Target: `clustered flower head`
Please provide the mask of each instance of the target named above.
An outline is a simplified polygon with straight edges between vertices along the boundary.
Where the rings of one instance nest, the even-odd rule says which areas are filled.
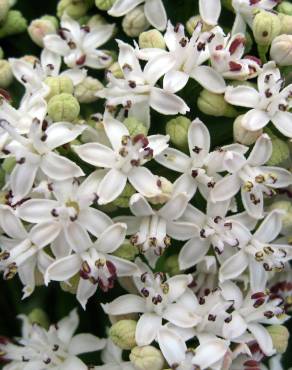
[[[92,333],[74,335],[79,323],[77,310],[63,304],[62,309],[68,316],[49,326],[45,312],[37,308],[28,315],[21,314],[22,334],[14,339],[0,336],[0,361],[4,363],[3,370],[166,370],[281,370],[289,336],[286,324],[292,309],[292,165],[291,158],[292,126],[292,8],[275,0],[198,0],[197,15],[191,14],[186,26],[169,11],[172,6],[163,0],[59,0],[56,17],[45,15],[32,21],[27,30],[31,40],[41,48],[39,55],[10,56],[6,60],[0,51],[0,271],[4,280],[13,280],[17,275],[22,285],[22,299],[33,302],[41,284],[44,293],[55,290],[64,295],[72,293],[74,302],[90,324],[94,308],[103,339],[95,336],[97,328],[91,326]],[[0,38],[24,31],[22,15],[10,9],[12,1],[0,0]],[[92,366],[82,354],[94,352]],[[20,99],[14,98],[16,89],[23,92]],[[189,0],[184,0],[178,5],[187,8]],[[234,23],[224,24],[226,14]]]

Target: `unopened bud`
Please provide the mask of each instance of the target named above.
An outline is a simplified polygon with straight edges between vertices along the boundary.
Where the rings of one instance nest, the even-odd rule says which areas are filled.
[[[180,273],[178,258],[178,256],[177,255],[173,255],[169,257],[165,260],[164,267],[164,271],[171,276],[174,276]]]
[[[8,14],[9,8],[10,10],[10,5],[9,0],[0,0],[0,22],[3,22],[6,18]]]
[[[124,259],[130,261],[134,261],[137,256],[138,256],[139,252],[138,247],[133,245],[132,243],[125,241],[117,250],[113,252],[113,255]]]
[[[289,1],[283,1],[278,5],[277,10],[280,14],[281,13],[288,15],[292,15],[292,3]]]
[[[244,115],[240,115],[234,120],[233,127],[233,131],[234,141],[244,145],[251,145],[255,143],[258,138],[262,135],[263,131],[262,129],[255,131],[250,131],[243,127],[242,122]]]
[[[165,49],[166,46],[164,38],[162,34],[158,30],[154,29],[151,30],[143,32],[139,35],[139,45],[141,49],[148,48],[156,48]]]
[[[203,21],[200,15],[194,15],[196,16],[192,16],[186,23],[186,28],[189,34],[192,35],[194,31],[198,24],[199,23],[203,24],[202,25],[202,30],[203,32],[207,32],[211,30],[214,27],[209,25]]]
[[[13,76],[12,69],[8,61],[3,59],[4,60],[0,60],[0,88],[4,88],[4,89],[10,86],[10,85],[13,81]]]
[[[65,76],[59,76],[57,77],[47,77],[45,81],[45,83],[49,86],[50,90],[50,91],[47,97],[46,98],[48,102],[53,96],[55,96],[64,93],[71,94],[72,96],[74,88],[72,80],[69,77]]]
[[[292,34],[292,15],[288,15],[279,13],[278,16],[280,20],[281,24],[281,34]]]
[[[133,348],[137,345],[135,338],[135,334],[136,330],[137,322],[133,320],[121,320],[117,322],[111,327],[109,331],[109,335],[114,344],[115,344],[120,348],[124,350],[129,350]]]
[[[291,234],[292,226],[292,202],[287,200],[279,200],[281,201],[276,201],[272,203],[269,207],[269,210],[283,210],[284,212],[282,216],[282,228],[281,232],[283,235],[287,235]]]
[[[165,362],[162,354],[159,350],[152,346],[147,345],[149,346],[135,347],[133,348],[131,352],[129,357],[131,362],[135,367],[138,370],[162,370]]]
[[[98,99],[96,95],[97,92],[103,88],[103,86],[101,82],[97,79],[87,76],[81,83],[76,86],[74,91],[74,95],[78,100],[81,103],[91,103],[97,100]]]
[[[7,16],[5,20],[2,24],[0,30],[0,38],[3,38],[11,35],[18,34],[24,32],[27,28],[27,22],[26,20],[20,12],[16,10],[10,10],[7,15]]]
[[[33,310],[32,310],[30,314],[29,313],[28,318],[31,324],[37,324],[46,329],[48,329],[50,324],[49,325],[49,320],[47,314],[42,309],[38,308],[37,308]]]
[[[188,147],[188,130],[191,123],[191,121],[187,118],[183,116],[179,116],[167,122],[166,127],[166,134],[170,135],[170,140],[172,144],[176,146],[178,148],[185,151]]]
[[[167,179],[163,177],[159,177],[157,184],[159,188],[161,191],[162,192],[155,196],[150,198],[147,198],[151,204],[156,205],[160,205],[166,203],[171,197],[173,189],[173,184]]]
[[[98,9],[106,11],[110,9],[116,1],[117,0],[95,0],[95,4]]]
[[[56,33],[56,28],[55,23],[47,19],[41,19],[36,19],[31,22],[28,28],[28,32],[33,42],[35,42],[38,46],[42,47],[44,46],[43,41],[44,37],[47,35]]]
[[[78,102],[76,98],[70,94],[66,93],[61,93],[63,94],[56,95],[51,98],[48,103],[48,114],[54,122],[66,121],[67,122],[72,122],[76,120],[80,112],[80,107]]]
[[[274,38],[280,34],[281,30],[281,23],[280,19],[277,14],[270,12],[262,10],[257,13],[254,18],[253,25],[252,30],[253,28],[253,33],[256,41],[259,46],[266,46],[270,45]]]
[[[101,25],[106,25],[107,23],[105,19],[105,18],[98,14],[97,14],[93,16],[88,20],[87,25],[91,28],[89,29],[94,29],[96,27],[103,26]]]
[[[4,173],[10,174],[14,168],[16,163],[16,161],[15,157],[8,157],[4,159],[2,165],[2,169],[6,172]]]
[[[210,115],[218,117],[224,116],[225,117],[237,117],[238,113],[235,108],[226,102],[224,98],[224,95],[220,94],[216,94],[209,91],[205,89],[203,89],[198,97],[197,104],[200,111],[207,115]]]
[[[272,154],[270,158],[267,163],[267,165],[274,166],[278,165],[288,159],[290,155],[290,151],[288,143],[274,135],[271,131],[266,129],[266,131],[270,137],[272,143],[273,151],[272,149]]]
[[[57,6],[57,15],[60,19],[64,13],[69,14],[67,15],[74,19],[78,19],[82,17],[86,14],[90,7],[90,2],[86,0],[60,0]]]
[[[145,125],[134,117],[128,117],[123,122],[127,129],[128,129],[130,136],[135,136],[139,134],[147,135],[147,131],[148,131]]]
[[[127,13],[122,22],[122,27],[124,31],[127,35],[131,37],[135,37],[139,36],[141,32],[145,31],[149,26],[149,24],[145,16],[144,10],[144,6],[138,6],[128,13]]]
[[[115,78],[122,79],[124,76],[123,72],[118,62],[114,62],[111,66],[106,69],[111,73],[112,73]]]
[[[123,208],[128,208],[129,206],[129,201],[132,195],[136,193],[136,191],[131,184],[127,183],[123,191],[119,197],[113,201],[113,204],[118,207]]]
[[[292,35],[288,35],[284,34],[279,36],[274,39],[271,46],[270,53],[271,59],[275,61],[279,66],[288,66],[292,65]]]
[[[273,325],[267,327],[267,331],[268,331],[272,339],[273,345],[277,352],[278,353],[282,354],[286,352],[288,345],[289,336],[290,336],[288,329],[285,326],[281,325]]]
[[[80,277],[79,273],[69,279],[68,282],[61,282],[60,285],[61,289],[65,292],[71,293],[71,294],[75,295],[77,291],[79,282],[80,281]]]

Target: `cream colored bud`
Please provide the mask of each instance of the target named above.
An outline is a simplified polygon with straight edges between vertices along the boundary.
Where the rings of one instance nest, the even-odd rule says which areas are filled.
[[[209,91],[205,89],[203,89],[200,94],[197,101],[198,108],[207,115],[211,115],[216,117],[220,117],[222,116],[231,118],[235,117],[239,114],[234,107],[226,102],[223,94],[216,94]]]
[[[258,138],[262,135],[263,131],[262,129],[255,131],[250,131],[243,127],[242,124],[242,120],[244,116],[245,115],[240,115],[234,120],[233,127],[233,131],[234,141],[244,145],[251,145],[255,143]]]
[[[48,114],[54,122],[58,122],[63,121],[72,122],[76,120],[80,112],[80,107],[77,99],[70,94],[66,93],[61,93],[63,94],[56,95],[51,98],[48,103]]]
[[[201,23],[203,25],[202,30],[203,32],[207,32],[211,30],[213,27],[204,22],[203,21],[200,15],[194,15],[196,16],[192,16],[186,23],[186,28],[189,34],[192,35],[194,31],[198,24],[199,23]]]
[[[109,333],[109,335],[114,344],[115,344],[120,348],[124,350],[129,350],[133,348],[137,345],[135,338],[135,337],[137,322],[133,320],[121,320],[117,322],[110,328]]]
[[[90,5],[89,1],[85,0],[60,0],[57,6],[57,14],[60,19],[64,13],[67,13],[70,17],[74,19],[78,19],[82,17],[86,14],[90,7]]]
[[[281,30],[281,23],[280,19],[277,14],[270,12],[262,10],[257,13],[254,18],[253,25],[252,27],[254,36],[256,41],[259,46],[266,46],[270,45],[274,38],[280,34]]]
[[[13,81],[13,76],[12,69],[8,61],[6,60],[0,60],[0,88],[4,88],[4,89],[10,86],[10,85]]]
[[[107,23],[105,19],[105,18],[98,14],[97,14],[93,16],[88,20],[87,24],[90,28],[91,29],[104,25],[108,24]]]
[[[0,38],[3,38],[12,35],[18,34],[24,32],[27,28],[27,22],[20,11],[16,10],[9,10],[9,11],[6,18],[3,22],[0,29]]]
[[[147,131],[148,131],[145,125],[134,117],[129,117],[125,119],[123,123],[127,128],[129,132],[130,136],[135,136],[139,134],[147,135]]]
[[[281,34],[292,34],[292,15],[288,15],[279,13],[278,16],[280,20],[281,24]]]
[[[292,3],[289,1],[283,1],[278,5],[277,10],[280,14],[281,13],[288,15],[292,15]]]
[[[46,313],[46,312],[39,308],[34,308],[36,309],[32,310],[28,316],[28,318],[32,325],[33,324],[37,324],[41,326],[46,329],[50,328],[49,327],[49,319]]]
[[[45,36],[51,34],[55,34],[56,32],[56,28],[54,24],[51,21],[42,19],[34,19],[30,24],[28,28],[28,32],[33,42],[35,42],[38,46],[43,47],[44,47],[43,40]]]
[[[163,177],[159,177],[157,183],[161,191],[161,193],[156,196],[150,198],[146,198],[150,201],[149,202],[155,205],[163,204],[167,202],[171,197],[173,189],[173,184],[167,179]]]
[[[127,35],[131,37],[135,37],[139,36],[141,32],[145,31],[149,26],[149,24],[145,16],[144,10],[144,6],[138,6],[128,13],[127,13],[122,22],[122,27],[124,31]]]
[[[138,256],[139,252],[138,247],[133,245],[133,244],[128,241],[125,241],[117,250],[112,253],[112,254],[116,256],[130,261],[134,261],[137,256]]]
[[[273,326],[268,326],[267,329],[272,339],[273,345],[277,352],[278,353],[282,354],[286,352],[288,346],[288,342],[290,335],[288,330],[285,326],[281,325],[271,325]]]
[[[188,146],[188,130],[191,123],[191,121],[187,118],[183,116],[177,116],[177,117],[167,122],[166,127],[166,134],[170,135],[170,140],[172,144],[173,144],[178,148],[182,150],[187,150]]]
[[[108,71],[113,74],[113,76],[119,79],[122,79],[124,76],[122,69],[121,69],[119,64],[118,62],[114,62],[111,66],[107,68]]]
[[[96,95],[96,93],[104,87],[100,81],[99,80],[89,76],[88,75],[81,83],[76,86],[74,91],[74,95],[80,103],[91,103],[97,100],[98,99]]]
[[[287,200],[279,200],[281,201],[276,201],[272,203],[269,207],[269,210],[283,210],[284,214],[282,216],[282,234],[287,235],[291,234],[292,226],[292,202]]]
[[[6,18],[8,14],[8,12],[10,8],[9,0],[0,0],[0,22],[3,22]]]
[[[50,91],[46,98],[48,102],[53,96],[55,96],[64,93],[71,94],[72,96],[74,88],[72,80],[69,77],[65,76],[60,76],[58,77],[47,77],[45,81],[45,82],[50,89]]]
[[[138,370],[162,370],[164,366],[165,362],[164,358],[162,354],[159,350],[152,346],[147,345],[149,346],[135,347],[133,348],[131,352],[129,357],[131,362],[135,367]]]
[[[107,11],[108,10],[112,7],[116,0],[95,0],[95,4],[98,9]]]
[[[284,34],[279,36],[274,39],[271,46],[270,53],[271,59],[275,61],[279,66],[288,66],[292,65],[292,35],[291,35]]]
[[[166,47],[165,41],[163,36],[162,33],[155,29],[153,29],[148,31],[142,32],[139,36],[139,44],[140,48],[156,48],[165,49]]]

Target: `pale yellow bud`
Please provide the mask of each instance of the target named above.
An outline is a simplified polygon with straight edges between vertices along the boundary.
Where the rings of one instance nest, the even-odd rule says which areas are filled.
[[[129,350],[135,347],[137,344],[136,345],[135,334],[136,330],[137,322],[133,320],[121,320],[117,322],[110,328],[109,333],[109,335],[114,344],[115,344],[120,348],[124,350]]]
[[[233,131],[234,141],[244,145],[251,145],[255,143],[258,138],[262,135],[263,131],[262,129],[255,131],[250,131],[243,127],[242,124],[242,120],[244,116],[245,115],[239,115],[235,120],[233,124]]]
[[[290,336],[288,329],[285,326],[281,325],[271,325],[273,326],[268,326],[267,329],[272,339],[273,345],[277,352],[278,353],[282,354],[286,352],[288,345],[289,336]]]
[[[202,26],[202,31],[205,32],[206,32],[210,31],[213,27],[204,22],[200,16],[201,15],[196,15],[194,16],[193,16],[188,20],[186,24],[186,28],[189,34],[192,35],[194,31],[198,24],[199,23],[201,23],[203,27]]]
[[[60,76],[56,77],[47,77],[45,81],[45,83],[49,86],[50,90],[50,91],[46,98],[48,102],[52,97],[63,93],[72,94],[74,89],[72,80],[69,77],[65,76]]]
[[[149,24],[145,16],[144,10],[144,6],[139,6],[134,9],[128,13],[127,13],[122,22],[122,27],[124,31],[127,35],[131,37],[135,37],[140,36],[138,35],[149,27]]]
[[[10,8],[9,0],[0,0],[0,22],[1,22],[6,19],[8,12]]]
[[[118,62],[114,62],[111,66],[107,68],[109,72],[113,74],[113,76],[117,78],[122,79],[124,76],[122,69],[121,69],[119,64]]]
[[[292,35],[288,35],[284,34],[279,36],[274,39],[271,46],[270,53],[271,59],[275,61],[279,66],[288,66],[292,65]]]
[[[262,10],[264,11],[260,11],[255,15],[253,23],[253,28],[252,26],[254,36],[256,41],[259,46],[265,46],[270,45],[274,38],[280,34],[281,30],[281,22],[279,16],[271,12],[266,11]]]
[[[145,346],[141,347],[134,347],[131,352],[129,357],[131,362],[135,367],[138,370],[162,370],[164,366],[165,362],[164,358],[162,354],[159,350],[152,346]]]
[[[78,116],[80,111],[80,107],[77,99],[70,94],[66,93],[61,93],[63,94],[56,95],[51,98],[48,103],[48,114],[54,122],[58,122],[63,121],[72,122],[76,120]]]
[[[51,21],[47,19],[34,19],[30,24],[28,28],[28,32],[33,42],[35,42],[38,46],[43,47],[44,47],[43,38],[47,35],[56,33],[56,28],[55,24]]]
[[[191,121],[187,118],[183,116],[176,116],[178,117],[174,118],[167,122],[166,127],[166,132],[170,137],[170,141],[178,148],[185,151],[188,147],[188,130],[191,123]]]
[[[104,87],[100,81],[99,80],[89,76],[88,75],[81,83],[76,86],[74,91],[74,95],[80,103],[91,103],[97,100],[98,99],[96,95],[96,93]]]
[[[0,60],[0,88],[4,88],[4,89],[10,86],[10,85],[13,81],[13,75],[11,67],[8,61],[6,60]]]
[[[223,116],[232,118],[237,116],[238,114],[235,108],[226,102],[224,98],[224,95],[220,94],[216,94],[209,91],[205,89],[203,89],[200,94],[197,101],[198,108],[207,115],[211,115],[217,117]]]
[[[164,38],[162,34],[158,30],[154,29],[144,32],[142,32],[139,36],[139,45],[141,49],[146,48],[156,48],[165,49],[166,46]]]

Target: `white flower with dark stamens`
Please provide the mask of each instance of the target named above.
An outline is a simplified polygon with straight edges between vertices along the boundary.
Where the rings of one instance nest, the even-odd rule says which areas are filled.
[[[112,147],[112,149],[100,143],[89,143],[79,146],[74,146],[74,149],[81,159],[92,165],[105,168],[104,175],[100,181],[96,183],[96,192],[99,204],[105,204],[110,202],[117,198],[122,192],[128,180],[137,191],[148,197],[152,197],[158,195],[161,191],[158,185],[158,177],[152,174],[148,168],[142,166],[147,162],[161,153],[168,145],[169,136],[159,135],[154,135],[147,137],[142,134],[131,137],[125,125],[115,119],[107,113],[105,113],[104,120],[104,128]]]
[[[199,297],[204,296],[209,292],[215,289],[218,285],[218,264],[215,256],[205,256],[200,262],[196,264],[196,271],[192,274],[193,278],[193,282],[190,287]]]
[[[162,0],[118,0],[114,2],[112,8],[108,12],[109,15],[116,17],[124,16],[139,5],[144,3],[144,10],[146,18],[151,25],[155,28],[159,30],[165,30],[167,21],[167,16]]]
[[[14,342],[7,342],[3,345],[0,341],[0,348],[1,358],[12,362],[4,366],[4,370],[74,370],[88,370],[88,366],[76,356],[86,353],[98,351],[105,347],[106,341],[91,334],[85,333],[74,335],[79,323],[79,319],[75,309],[68,316],[64,318],[55,325],[51,325],[47,330],[37,324],[32,324],[26,315],[19,316],[23,323],[22,330],[22,336]]]
[[[89,177],[79,186],[75,180],[69,180],[51,184],[53,191],[54,199],[30,199],[23,203],[17,210],[18,216],[27,222],[35,224],[30,231],[32,241],[37,245],[45,246],[51,243],[51,247],[52,251],[57,258],[68,256],[71,250],[78,252],[83,250],[91,244],[89,233],[96,237],[100,236],[104,229],[112,225],[111,219],[106,215],[91,206],[94,200],[94,196],[93,185]]]
[[[220,255],[224,252],[224,248],[226,245],[234,248],[239,246],[248,240],[245,237],[246,228],[241,224],[241,218],[249,217],[244,214],[238,214],[234,219],[226,217],[230,205],[229,201],[213,203],[208,200],[206,214],[189,204],[179,220],[195,224],[198,231],[198,235],[188,241],[181,250],[179,254],[179,264],[181,269],[186,269],[194,266],[204,258],[212,245],[216,253]]]
[[[72,161],[54,152],[56,148],[73,140],[81,134],[85,128],[85,126],[62,122],[55,123],[49,126],[46,120],[41,121],[35,118],[32,123],[27,137],[21,136],[9,122],[5,120],[0,120],[0,126],[10,134],[12,141],[5,146],[5,150],[13,155],[17,162],[11,174],[9,181],[13,196],[13,202],[16,203],[26,196],[30,192],[38,172],[40,171],[51,179],[60,181],[84,175],[83,171]]]
[[[175,62],[171,55],[166,54],[161,58],[152,60],[147,63],[142,71],[139,61],[136,55],[137,53],[133,47],[121,41],[118,41],[119,49],[119,56],[118,61],[125,77],[121,79],[115,78],[109,71],[108,76],[109,82],[105,89],[100,90],[96,95],[107,100],[106,104],[109,110],[121,104],[128,112],[130,116],[134,116],[149,127],[150,123],[150,107],[162,114],[167,115],[174,115],[179,113],[184,114],[189,111],[189,108],[181,98],[170,92],[155,86],[158,80],[174,66]]]
[[[234,162],[230,167],[228,157],[225,161],[225,168],[231,174],[218,181],[210,193],[212,202],[224,201],[237,194],[241,188],[241,199],[246,210],[250,216],[259,219],[263,217],[263,213],[264,195],[269,196],[274,195],[274,189],[283,188],[292,184],[292,174],[283,168],[277,167],[263,166],[269,159],[272,153],[272,144],[271,140],[267,134],[264,134],[259,137],[247,160],[243,155],[236,153],[236,158],[237,168],[234,167]],[[235,161],[235,156],[232,160]]]
[[[229,33],[226,37],[223,31],[219,26],[212,31],[211,41],[208,44],[212,67],[226,79],[239,80],[244,80],[254,78],[259,74],[261,70],[260,66],[261,62],[254,57],[247,56],[243,58],[246,40],[244,34],[237,34],[232,37]]]
[[[220,176],[218,173],[225,170],[223,166],[224,159],[230,159],[235,166],[237,166],[234,153],[239,153],[243,154],[247,151],[247,147],[237,144],[226,146],[210,153],[210,135],[206,126],[198,119],[195,119],[191,124],[188,131],[188,141],[190,156],[176,149],[170,148],[166,149],[163,153],[156,157],[155,160],[162,165],[168,168],[184,174],[180,178],[181,182],[193,189],[193,195],[195,194],[197,187],[198,187],[202,195],[206,198]]]
[[[292,259],[292,250],[290,245],[282,244],[272,243],[280,233],[282,225],[282,213],[277,210],[270,213],[264,220],[260,226],[253,235],[246,228],[244,237],[246,241],[245,245],[239,245],[239,251],[227,259],[222,265],[219,272],[219,279],[222,281],[226,281],[230,279],[234,279],[244,272],[246,268],[249,268],[250,278],[250,284],[252,291],[265,289],[268,278],[267,272],[272,271],[279,271],[283,270],[286,262]]]
[[[221,1],[219,0],[199,0],[199,8],[200,16],[202,17],[203,21],[209,25],[216,25],[218,21],[221,11]]]
[[[202,64],[208,60],[210,56],[207,43],[211,41],[212,33],[206,32],[202,33],[202,24],[198,23],[191,38],[186,37],[183,24],[179,24],[175,27],[169,22],[164,38],[168,51],[161,49],[149,48],[137,50],[137,55],[143,59],[154,61],[163,65],[166,58],[171,61],[169,71],[165,71],[166,73],[163,80],[163,88],[167,91],[174,93],[184,88],[190,78],[193,78],[205,88],[215,93],[224,93],[226,87],[223,77],[215,69]]]
[[[274,355],[275,351],[273,345],[271,336],[263,325],[263,324],[270,325],[283,323],[288,317],[284,313],[283,307],[281,306],[282,300],[280,299],[274,299],[268,294],[260,291],[250,292],[244,297],[240,289],[233,282],[229,281],[221,285],[221,287],[223,296],[228,300],[232,301],[234,310],[225,322],[223,328],[223,332],[224,336],[235,342],[242,343],[250,342],[255,339],[258,343],[263,353],[268,356]],[[247,329],[251,333],[247,334]]]
[[[193,223],[181,221],[177,221],[184,211],[188,203],[189,199],[188,194],[174,191],[171,198],[158,210],[153,209],[144,197],[140,194],[135,194],[131,197],[129,207],[134,216],[122,216],[117,219],[123,222],[126,222],[128,226],[127,234],[131,235],[131,244],[138,246],[141,252],[144,253],[150,265],[154,267],[157,260],[171,244],[171,238],[178,240],[188,240],[198,233],[198,230]]]
[[[84,309],[89,298],[95,293],[98,288],[106,292],[114,286],[115,281],[118,276],[132,276],[138,272],[137,266],[133,263],[110,254],[117,250],[124,241],[126,232],[126,225],[121,223],[116,223],[104,228],[102,232],[94,243],[88,241],[87,244],[76,243],[75,250],[78,252],[66,257],[57,259],[54,263],[50,265],[46,272],[45,277],[46,285],[50,280],[61,281],[66,281],[79,272],[80,277],[76,297]]]
[[[27,297],[34,291],[35,285],[35,276],[36,270],[41,271],[42,275],[53,260],[46,253],[42,251],[40,247],[32,243],[29,233],[26,230],[11,208],[3,205],[0,208],[0,224],[1,228],[5,234],[0,236],[1,251],[0,254],[0,271],[3,271],[3,277],[7,280],[11,279],[18,273],[20,280],[24,286],[23,291],[23,298]]]
[[[236,17],[233,26],[232,30],[232,34],[239,33],[245,33],[246,29],[246,23],[252,29],[252,25],[254,16],[256,10],[271,10],[278,5],[279,1],[277,0],[232,0],[232,5],[236,14]]]
[[[181,297],[185,292],[191,281],[191,275],[177,275],[166,280],[166,278],[163,273],[157,273],[153,274],[149,271],[141,275],[140,283],[136,278],[136,284],[141,296],[130,294],[122,295],[110,303],[101,305],[105,312],[111,315],[121,315],[131,313],[143,313],[138,321],[136,331],[136,341],[139,346],[151,344],[156,339],[162,327],[162,319],[166,320],[179,327],[186,328],[190,328],[198,323],[198,318],[178,303]]]
[[[285,136],[292,138],[292,113],[288,111],[292,108],[292,84],[288,85],[282,90],[284,81],[281,77],[280,71],[276,66],[275,62],[269,62],[263,66],[263,71],[258,78],[258,90],[248,86],[228,87],[225,94],[225,98],[228,103],[239,106],[250,108],[253,108],[246,113],[242,119],[242,126],[249,130],[255,131],[264,127],[271,121],[280,132]]]
[[[256,341],[252,341],[247,344],[243,343],[237,345],[231,354],[231,358],[232,362],[229,370],[237,370],[253,368],[262,368],[262,364],[261,362],[265,355],[264,355]]]
[[[107,67],[112,61],[111,56],[98,48],[107,42],[113,36],[114,25],[104,24],[95,27],[91,29],[87,26],[82,26],[76,21],[71,18],[67,14],[63,14],[61,21],[61,27],[58,34],[44,36],[44,42],[45,48],[56,54],[64,57],[64,62],[71,68],[79,68],[86,66],[95,69],[102,69]]]

